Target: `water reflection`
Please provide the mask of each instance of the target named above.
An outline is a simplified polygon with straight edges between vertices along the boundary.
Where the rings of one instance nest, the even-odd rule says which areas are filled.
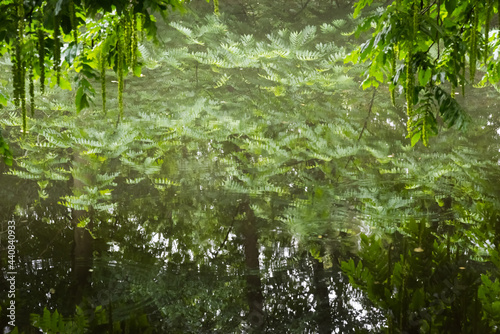
[[[32,119],[31,137],[19,141],[15,114],[5,116],[6,135],[21,154],[13,169],[4,169],[0,175],[2,251],[6,251],[7,221],[16,221],[17,323],[20,332],[36,332],[31,325],[46,332],[135,333],[453,333],[465,332],[492,333],[499,330],[499,269],[500,215],[497,125],[491,123],[492,109],[475,102],[469,110],[477,122],[467,134],[444,130],[431,141],[431,148],[411,147],[402,137],[405,127],[400,108],[390,107],[386,95],[359,91],[342,71],[339,78],[320,74],[327,58],[300,62],[301,69],[316,73],[312,84],[271,85],[264,69],[289,74],[298,60],[258,57],[260,73],[253,65],[234,65],[247,57],[246,53],[224,69],[235,78],[227,89],[214,88],[213,78],[224,70],[199,63],[200,55],[171,31],[172,41],[165,48],[186,47],[184,65],[174,70],[165,58],[158,59],[171,81],[151,70],[145,78],[129,78],[128,111],[122,123],[116,124],[117,110],[110,110],[106,120],[96,112],[83,112],[76,118],[49,109],[51,117]],[[7,327],[7,296],[2,294],[2,328]],[[372,118],[367,119],[366,101],[375,96]],[[206,49],[218,50],[220,42],[206,38]],[[264,41],[258,46],[270,52],[276,47]],[[472,100],[486,103],[486,97],[470,95]],[[5,260],[1,268],[4,279],[8,272]],[[143,95],[147,95],[147,103],[137,105]],[[2,291],[8,290],[8,282],[2,279]],[[333,44],[332,53],[342,51]],[[244,52],[256,52],[249,46]]]

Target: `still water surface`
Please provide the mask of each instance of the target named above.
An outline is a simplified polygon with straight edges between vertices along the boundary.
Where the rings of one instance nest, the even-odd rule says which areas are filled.
[[[15,319],[20,332],[113,333],[495,333],[500,330],[500,217],[498,92],[471,89],[466,98],[457,96],[473,117],[468,132],[444,129],[430,141],[430,147],[412,146],[405,137],[404,102],[392,107],[386,90],[361,92],[352,73],[337,68],[334,76],[293,77],[325,65],[321,58],[316,62],[259,57],[253,63],[244,63],[253,53],[277,47],[256,33],[259,46],[250,43],[220,68],[204,63],[205,52],[222,55],[221,42],[242,38],[219,30],[195,47],[180,37],[178,30],[165,28],[163,49],[150,48],[151,61],[142,78],[127,78],[126,117],[118,123],[116,108],[102,116],[99,109],[82,112],[78,117],[65,111],[64,92],[55,91],[42,98],[28,137],[19,139],[16,116],[2,110],[4,133],[19,156],[13,168],[0,167],[0,213],[2,264],[1,327],[9,333],[9,304],[15,299]],[[196,29],[196,24],[214,25],[213,19],[183,18],[177,22]],[[8,257],[9,230],[15,230],[15,256]],[[289,78],[284,84],[270,84],[273,74]],[[10,278],[15,277],[15,298],[9,296]],[[290,39],[290,31],[278,36]],[[311,48],[321,42],[312,39]]]

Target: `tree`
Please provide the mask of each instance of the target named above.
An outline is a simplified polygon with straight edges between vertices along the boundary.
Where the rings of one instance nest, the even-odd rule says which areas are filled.
[[[490,30],[493,14],[499,12],[500,2],[489,0],[482,1],[474,0],[457,1],[453,0],[418,1],[414,0],[395,0],[384,8],[368,15],[358,27],[357,35],[372,29],[371,37],[349,56],[345,62],[369,62],[365,73],[366,77],[362,85],[365,89],[371,86],[378,87],[381,82],[387,82],[394,103],[396,89],[401,86],[405,91],[407,118],[407,131],[413,145],[420,140],[426,145],[430,136],[438,133],[437,127],[439,117],[448,127],[455,126],[460,129],[465,127],[469,118],[467,114],[454,98],[456,89],[461,86],[464,95],[466,85],[471,85],[479,81],[478,85],[482,86],[489,82],[495,86],[500,78],[500,63],[495,55],[500,45],[499,32]],[[355,5],[354,17],[358,16],[363,8],[372,4],[373,0],[361,0]],[[479,65],[483,71],[483,77],[479,78],[477,71]],[[443,88],[444,83],[449,83],[451,90]]]

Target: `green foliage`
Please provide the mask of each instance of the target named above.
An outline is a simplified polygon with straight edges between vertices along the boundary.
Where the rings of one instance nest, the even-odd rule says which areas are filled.
[[[8,144],[2,136],[0,130],[0,156],[5,164],[9,166],[12,166],[13,160],[13,156]]]
[[[21,107],[23,135],[27,132],[26,93],[25,88],[26,68],[30,68],[29,77],[29,92],[32,117],[35,105],[34,94],[34,80],[40,80],[40,92],[44,93],[47,74],[51,81],[51,86],[57,85],[64,89],[71,89],[65,77],[73,72],[77,72],[75,104],[78,112],[90,106],[90,101],[95,93],[91,83],[89,73],[98,69],[103,76],[108,64],[113,65],[120,79],[119,92],[123,96],[123,72],[130,69],[135,73],[139,73],[137,58],[138,33],[145,33],[150,37],[155,37],[156,31],[154,12],[166,13],[169,5],[173,9],[183,9],[184,1],[179,0],[159,1],[139,1],[126,5],[118,0],[104,3],[97,1],[86,2],[78,1],[48,1],[31,5],[22,0],[10,1],[2,1],[0,10],[3,14],[11,17],[0,26],[0,46],[3,53],[7,52],[11,54],[14,92],[13,97],[15,105]],[[109,59],[113,59],[117,54],[121,54],[120,48],[110,46],[120,40],[117,29],[122,24],[126,30],[125,41],[127,48],[122,61],[106,62],[95,56],[106,52]],[[47,71],[46,62],[52,62],[52,71]],[[1,104],[6,103],[0,99]]]
[[[433,227],[421,222],[410,221],[403,229],[404,235],[393,234],[389,240],[379,239],[375,236],[362,236],[361,259],[357,264],[353,259],[342,263],[342,268],[353,286],[366,292],[371,301],[383,309],[387,309],[387,326],[390,333],[396,328],[400,331],[418,330],[423,331],[441,326],[452,331],[456,328],[466,328],[474,318],[476,328],[488,332],[494,329],[497,324],[498,310],[495,309],[497,292],[498,282],[492,283],[487,275],[481,273],[486,267],[484,260],[474,256],[466,246],[457,245],[453,249],[454,241],[450,242],[446,239],[457,240],[456,236],[461,234],[461,227],[456,226],[455,234],[440,235],[432,232]],[[480,274],[483,283],[480,287],[477,283]],[[483,306],[483,311],[477,306],[480,301]],[[460,317],[454,314],[460,309]]]
[[[490,278],[486,275],[481,275],[482,284],[479,288],[478,292],[478,296],[482,303],[483,309],[483,319],[488,321],[489,325],[494,328],[499,326],[500,322],[500,282],[498,278],[497,278],[492,282]]]
[[[51,334],[60,333],[74,333],[76,334],[81,333],[85,333],[88,326],[88,321],[85,316],[81,308],[77,307],[75,315],[72,319],[66,319],[56,310],[52,312],[46,308],[44,308],[43,315],[36,314],[32,314],[30,318],[32,325],[33,326],[41,330],[45,333]]]
[[[428,143],[429,130],[437,128],[438,113],[429,110],[429,94],[433,94],[440,114],[444,122],[451,126],[463,127],[468,118],[461,108],[455,103],[450,101],[452,97],[441,88],[435,88],[447,82],[451,84],[451,91],[454,96],[454,88],[460,85],[464,87],[467,82],[465,75],[466,67],[466,55],[469,59],[468,64],[470,78],[469,83],[474,84],[477,63],[485,65],[485,73],[482,84],[488,80],[495,85],[498,80],[497,70],[498,62],[487,46],[482,53],[482,45],[489,45],[492,39],[496,46],[499,42],[498,38],[490,39],[489,25],[492,11],[499,10],[496,3],[488,1],[484,2],[471,0],[462,2],[450,1],[436,1],[429,3],[422,1],[394,1],[382,10],[369,14],[359,26],[357,32],[357,36],[366,31],[373,30],[370,38],[346,58],[345,62],[368,62],[369,66],[365,72],[366,78],[362,85],[364,89],[373,85],[378,86],[378,82],[386,82],[390,85],[391,95],[397,85],[401,85],[405,89],[407,109],[407,127],[408,137],[412,139],[412,146],[421,139],[426,147]],[[370,5],[373,1],[360,1],[356,4],[355,17],[364,8]],[[395,63],[401,63],[402,59],[405,63],[400,65],[398,71],[394,71]],[[415,78],[419,80],[420,86],[414,86]],[[484,35],[480,32],[485,24],[486,30]]]
[[[75,115],[67,93],[48,89],[36,110],[48,116],[30,121],[30,135],[20,140],[15,130],[23,121],[10,105],[2,110],[0,120],[6,137],[22,152],[10,174],[26,180],[38,201],[29,205],[42,212],[51,198],[67,224],[67,208],[87,211],[87,216],[78,219],[80,226],[94,224],[92,235],[112,243],[111,258],[95,266],[92,286],[99,291],[111,291],[91,330],[105,324],[112,304],[115,330],[127,331],[121,320],[131,319],[145,329],[148,318],[136,310],[144,304],[162,332],[245,332],[242,310],[247,310],[244,273],[257,271],[246,268],[244,256],[245,225],[258,228],[257,246],[261,253],[258,274],[262,284],[269,332],[320,332],[314,320],[321,308],[311,310],[311,299],[335,294],[335,303],[325,305],[341,329],[347,318],[355,331],[362,328],[352,314],[340,318],[341,308],[348,309],[354,298],[374,320],[373,332],[386,323],[389,332],[418,331],[464,332],[466,320],[480,319],[477,331],[488,333],[495,325],[495,310],[485,307],[495,290],[496,264],[491,240],[496,240],[494,225],[498,204],[498,167],[497,122],[485,104],[492,103],[486,92],[475,110],[471,133],[462,135],[443,129],[433,150],[416,148],[402,142],[403,115],[379,94],[361,92],[352,77],[359,68],[340,65],[345,53],[338,31],[342,22],[266,31],[264,35],[237,34],[225,16],[188,17],[173,21],[161,38],[166,42],[160,48],[144,41],[137,46],[146,67],[142,77],[129,77],[126,82],[135,88],[122,95],[127,117],[121,117],[117,92],[108,92],[106,118],[89,103]],[[105,78],[106,68],[122,66],[124,78],[127,73],[127,53],[118,61],[115,17],[87,23],[87,34],[78,35],[78,43],[97,41],[86,59],[70,41],[61,58],[76,69],[75,94],[82,101],[94,94],[89,85]],[[428,140],[440,124],[462,126],[467,118],[455,99],[440,86],[427,84],[434,77],[431,67],[422,68],[414,78],[412,145],[419,139]],[[398,62],[393,75],[405,78],[406,67]],[[313,265],[315,273],[305,277],[299,269]],[[340,263],[348,278],[336,274]],[[377,86],[377,79],[364,82]],[[111,82],[101,81],[102,90]],[[387,319],[376,318],[382,311]]]

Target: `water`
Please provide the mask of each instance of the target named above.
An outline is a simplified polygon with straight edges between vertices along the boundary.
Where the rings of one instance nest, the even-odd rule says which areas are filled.
[[[228,28],[198,37],[204,45],[192,45],[172,27],[162,30],[163,46],[144,45],[151,53],[142,77],[127,77],[125,118],[120,122],[109,77],[108,115],[102,115],[98,98],[95,107],[74,115],[69,94],[56,89],[40,99],[35,118],[30,120],[30,135],[19,138],[20,116],[2,109],[3,133],[17,154],[14,168],[0,167],[2,291],[10,292],[10,277],[15,277],[15,299],[2,292],[2,328],[9,332],[8,304],[16,301],[16,325],[23,332],[110,333],[491,333],[498,331],[500,294],[498,245],[500,240],[497,92],[472,88],[460,100],[474,119],[466,133],[444,129],[430,140],[430,147],[411,147],[405,136],[406,123],[402,97],[394,108],[383,86],[375,94],[359,90],[354,68],[349,72],[339,63],[328,64],[328,53],[343,52],[349,40],[335,33],[318,35],[303,47],[312,51],[319,42],[336,41],[327,54],[313,60],[290,59],[271,52],[277,48],[266,37],[271,20],[244,47],[237,20],[227,17]],[[213,19],[172,16],[172,20],[196,30],[196,25],[214,27]],[[9,225],[15,226],[15,255],[8,257]],[[313,20],[308,12],[298,31],[309,21],[335,19],[324,11]],[[263,21],[269,14],[258,6],[252,14]],[[290,47],[291,31],[275,35]],[[209,65],[209,55],[225,60],[222,66]],[[226,52],[234,43],[233,56]]]

